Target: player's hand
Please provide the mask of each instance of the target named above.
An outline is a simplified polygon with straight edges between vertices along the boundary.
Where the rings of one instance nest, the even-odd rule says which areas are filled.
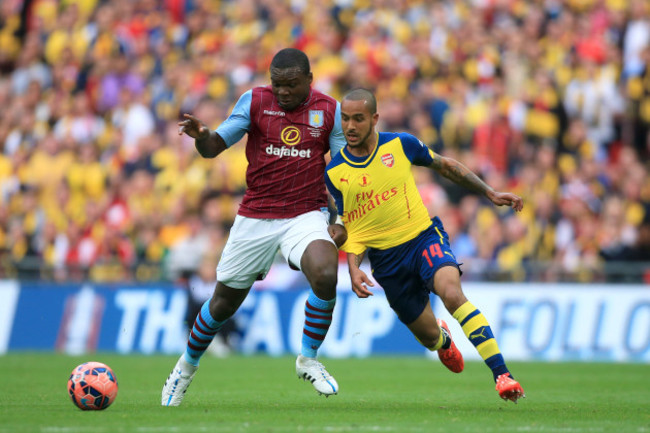
[[[332,224],[328,226],[328,232],[338,248],[340,248],[347,240],[348,234],[347,236],[347,231],[343,225],[337,224]]]
[[[350,269],[350,274],[352,286],[352,289],[356,295],[360,298],[366,298],[374,294],[366,287],[374,287],[374,284],[367,276],[363,271],[357,268],[358,269]]]
[[[178,121],[179,129],[179,135],[182,135],[184,133],[191,137],[195,139],[204,139],[210,136],[210,130],[205,124],[195,117],[186,113],[183,115],[185,119],[179,122]]]
[[[515,194],[506,192],[495,192],[488,196],[492,203],[498,206],[508,206],[512,207],[516,211],[521,211],[523,208],[523,199]]]

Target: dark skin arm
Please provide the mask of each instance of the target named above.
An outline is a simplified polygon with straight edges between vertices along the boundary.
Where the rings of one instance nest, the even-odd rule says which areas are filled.
[[[338,221],[333,223],[328,226],[328,232],[338,248],[340,248],[347,240],[347,231],[344,226]],[[331,195],[328,194],[328,201],[331,209],[335,209],[335,216],[336,214],[336,206],[334,200]]]
[[[338,249],[347,241],[347,231],[343,225],[335,224],[337,223],[328,225],[328,232],[332,239],[335,243]]]
[[[489,199],[492,203],[498,206],[510,206],[516,211],[521,211],[523,207],[523,202],[522,198],[512,193],[496,191],[479,178],[478,176],[457,160],[450,158],[441,156],[436,154],[432,163],[429,167],[448,179],[457,184],[482,195]]]
[[[183,120],[178,123],[179,127],[179,135],[186,134],[195,139],[195,146],[200,155],[205,158],[214,158],[222,152],[227,149],[226,143],[221,136],[214,131],[212,131],[201,121],[195,117],[186,113]]]

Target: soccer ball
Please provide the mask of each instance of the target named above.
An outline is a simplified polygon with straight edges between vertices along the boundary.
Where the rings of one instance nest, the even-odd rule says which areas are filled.
[[[72,372],[68,381],[68,391],[73,403],[79,408],[83,410],[103,410],[112,404],[116,397],[118,390],[118,385],[116,377],[111,368],[105,364],[98,362],[86,362],[76,367]]]

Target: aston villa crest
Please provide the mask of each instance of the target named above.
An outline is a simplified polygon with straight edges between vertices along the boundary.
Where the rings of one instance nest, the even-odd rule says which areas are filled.
[[[393,166],[394,162],[394,158],[392,154],[390,153],[389,153],[381,156],[381,160],[383,164],[389,168],[390,168]]]
[[[312,127],[319,128],[317,127],[322,127],[324,123],[324,111],[322,110],[309,110],[309,125]]]

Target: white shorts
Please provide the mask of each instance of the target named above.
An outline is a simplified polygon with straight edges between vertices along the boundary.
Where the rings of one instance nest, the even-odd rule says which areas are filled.
[[[308,245],[315,240],[325,240],[334,244],[328,232],[329,211],[311,211],[293,218],[281,219],[257,219],[237,215],[217,267],[217,280],[234,289],[247,289],[257,280],[263,279],[269,270],[279,250],[288,264],[300,270],[301,258]]]

